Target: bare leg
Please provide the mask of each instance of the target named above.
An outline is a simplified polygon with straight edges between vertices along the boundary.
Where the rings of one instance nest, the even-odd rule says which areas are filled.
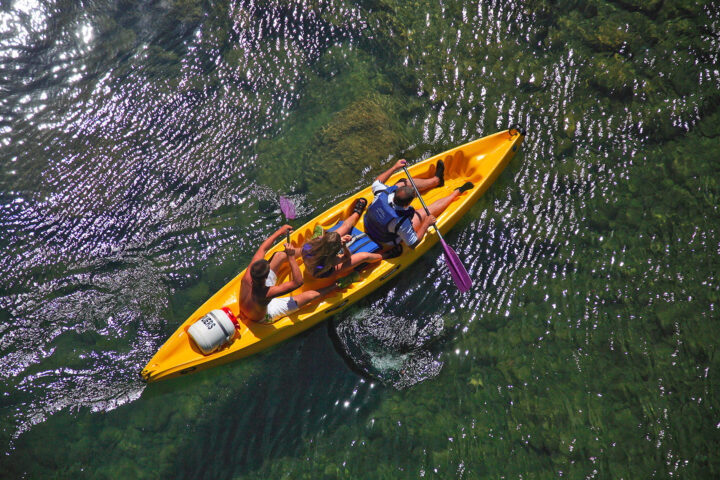
[[[413,181],[414,181],[417,188],[420,192],[424,192],[436,187],[440,185],[440,179],[435,176],[425,179],[418,179],[413,177]]]
[[[382,260],[382,255],[378,253],[366,252],[358,252],[360,253],[353,254],[351,258],[351,266],[356,266],[363,263],[370,262],[376,262]]]
[[[429,178],[417,178],[413,177],[414,184],[420,192],[424,192],[436,187],[440,185],[440,180],[437,176],[433,176]],[[408,186],[412,186],[407,179],[404,178],[400,180],[394,185],[402,184],[406,184]]]
[[[428,209],[432,215],[437,217],[441,213],[462,193],[456,189],[449,195],[437,200],[428,206]],[[414,215],[412,220],[414,229],[418,230],[422,222],[427,216],[427,215],[424,209],[420,209],[416,212],[421,216]]]
[[[341,237],[351,233],[352,229],[357,222],[359,220],[360,216],[357,212],[353,212],[348,218],[344,220],[342,225],[335,230]]]
[[[299,308],[332,292],[339,288],[334,284],[315,290],[309,290],[293,296],[293,297]]]
[[[335,231],[341,236],[343,236],[351,233],[353,228],[359,219],[362,214],[363,213],[356,210],[359,208],[363,211],[366,207],[368,203],[366,199],[360,198],[355,201],[353,208],[353,212],[344,220],[342,225]]]

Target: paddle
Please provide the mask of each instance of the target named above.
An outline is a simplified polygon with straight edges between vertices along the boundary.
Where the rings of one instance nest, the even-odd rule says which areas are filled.
[[[280,195],[279,201],[280,207],[283,214],[288,221],[296,219],[296,213],[294,204],[286,198]],[[286,238],[288,245],[290,242],[290,237],[289,232],[286,234]]]
[[[451,247],[447,245],[438,228],[435,222],[432,225],[437,233],[444,251],[445,260],[455,284],[461,292],[466,292],[471,288],[472,282],[466,270],[457,255]],[[411,183],[427,215],[431,214],[405,165],[402,167]]]

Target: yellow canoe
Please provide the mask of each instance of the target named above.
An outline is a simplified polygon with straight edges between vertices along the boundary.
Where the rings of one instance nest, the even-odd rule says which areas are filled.
[[[191,315],[164,344],[141,372],[141,378],[151,382],[183,375],[239,359],[261,351],[301,332],[339,312],[370,293],[397,275],[438,242],[438,236],[431,228],[414,251],[407,248],[401,256],[372,264],[361,271],[359,280],[344,290],[334,293],[320,301],[306,306],[272,324],[260,324],[241,320],[239,329],[231,343],[210,355],[203,355],[188,335],[188,328],[211,310],[229,307],[237,316],[239,287],[244,270],[217,292]],[[524,138],[524,131],[509,129],[468,143],[427,159],[408,168],[413,177],[430,177],[434,172],[436,161],[442,159],[445,164],[445,185],[422,194],[427,204],[445,196],[467,181],[473,182],[474,188],[466,192],[450,205],[437,219],[438,228],[444,234],[469,210],[501,173],[515,153]],[[371,202],[373,195],[369,186],[329,209],[293,232],[290,243],[298,247],[312,237],[313,230],[318,224],[324,229],[331,228],[350,214],[356,199],[362,197]],[[305,274],[305,284],[296,293],[306,289],[315,289],[328,285],[329,280],[314,280]],[[401,169],[386,182],[391,185],[405,176]],[[268,251],[267,258],[283,248],[280,243]],[[278,284],[289,277],[289,271],[279,272]],[[422,208],[417,198],[412,205],[417,209]],[[355,226],[363,231],[363,218]]]

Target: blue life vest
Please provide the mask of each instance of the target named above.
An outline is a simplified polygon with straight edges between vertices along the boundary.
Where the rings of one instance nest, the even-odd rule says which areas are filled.
[[[376,194],[376,198],[367,209],[364,218],[365,231],[372,240],[379,243],[394,243],[398,237],[397,231],[404,221],[411,221],[415,211],[412,207],[405,209],[396,209],[389,203],[388,196],[397,190],[397,185],[386,189]],[[389,231],[388,225],[393,219],[397,219],[393,232]]]

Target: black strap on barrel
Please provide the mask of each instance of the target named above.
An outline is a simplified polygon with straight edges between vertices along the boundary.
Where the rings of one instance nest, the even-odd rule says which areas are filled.
[[[217,319],[215,319],[215,321],[221,329],[225,335],[226,337],[230,337],[230,333],[226,330],[221,321]]]

